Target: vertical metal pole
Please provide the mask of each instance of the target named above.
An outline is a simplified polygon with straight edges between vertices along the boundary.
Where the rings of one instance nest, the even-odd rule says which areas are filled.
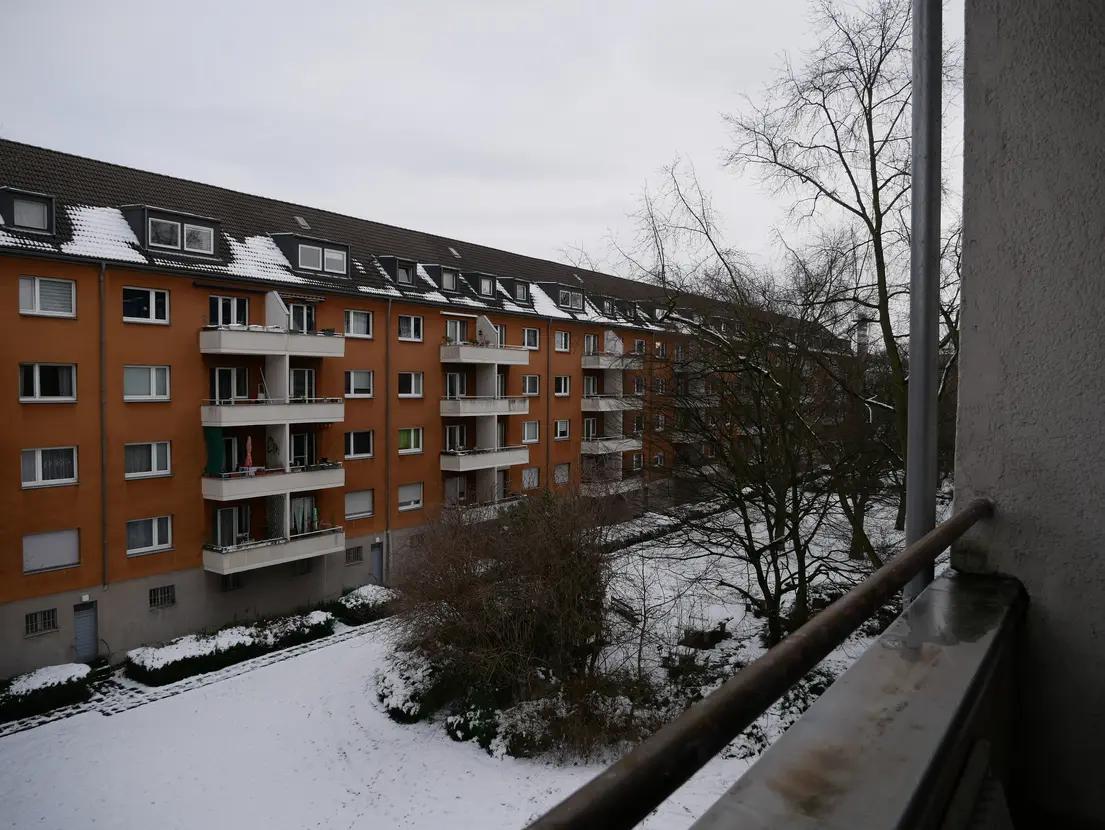
[[[912,228],[906,498],[906,544],[914,543],[934,527],[937,478],[937,369],[939,326],[939,243],[940,227],[942,24],[941,0],[913,0],[912,174],[911,224]],[[910,603],[934,577],[931,563],[905,586],[904,601]]]

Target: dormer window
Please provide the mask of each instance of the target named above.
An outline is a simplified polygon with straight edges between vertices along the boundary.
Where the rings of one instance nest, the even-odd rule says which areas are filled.
[[[562,307],[577,310],[583,310],[583,294],[580,292],[561,289],[559,292],[559,305]]]
[[[50,213],[48,200],[30,197],[16,196],[13,200],[13,225],[18,228],[37,231],[48,232],[50,227]]]
[[[347,256],[344,250],[332,248],[324,248],[324,270],[329,273],[341,274],[345,274],[347,270]]]
[[[484,296],[492,296],[494,293],[494,279],[490,277],[480,277],[479,282],[479,293]]]
[[[521,282],[516,282],[514,288],[514,295],[516,300],[523,302],[529,302],[529,288],[528,284]]]
[[[615,311],[615,305],[612,299],[608,298],[604,300],[603,308],[606,315],[610,316],[614,315]]]
[[[180,249],[181,245],[181,226],[179,222],[155,218],[149,218],[148,245],[152,247],[158,247]]]
[[[401,284],[410,285],[414,285],[413,268],[411,265],[404,263],[398,263],[396,267],[397,282]]]
[[[210,226],[157,217],[148,217],[147,242],[148,247],[181,250],[187,253],[210,255],[214,254],[214,228]]]
[[[298,247],[298,267],[301,269],[318,271],[322,269],[322,247],[312,245],[300,244]]]
[[[442,269],[441,273],[442,289],[449,291],[457,291],[457,272],[452,270]]]

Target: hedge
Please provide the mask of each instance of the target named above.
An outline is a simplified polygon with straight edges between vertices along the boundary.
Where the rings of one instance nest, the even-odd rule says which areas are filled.
[[[0,686],[0,723],[37,715],[64,706],[87,701],[91,694],[89,686],[90,668],[83,664],[63,664],[43,668],[13,678]]]

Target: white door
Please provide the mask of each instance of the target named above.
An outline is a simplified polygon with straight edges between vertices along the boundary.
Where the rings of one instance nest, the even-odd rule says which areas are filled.
[[[466,376],[460,373],[446,373],[445,393],[447,398],[456,398],[466,395]]]
[[[452,451],[464,449],[466,445],[466,429],[464,425],[447,425],[445,431],[445,449]]]
[[[583,419],[583,436],[585,440],[594,439],[597,435],[597,418],[591,417],[587,417]]]
[[[290,373],[291,379],[291,398],[294,400],[303,400],[315,398],[315,374],[314,369],[306,368],[293,368]]]
[[[592,397],[597,395],[597,378],[592,375],[584,375],[584,397]]]
[[[249,538],[249,505],[239,505],[234,507],[221,508],[217,511],[216,532],[216,544],[225,547],[233,546]]]
[[[305,432],[291,434],[291,467],[306,467],[313,463],[315,458],[314,447],[315,433]]]
[[[447,319],[446,324],[446,335],[448,343],[462,343],[467,341],[467,320]]]

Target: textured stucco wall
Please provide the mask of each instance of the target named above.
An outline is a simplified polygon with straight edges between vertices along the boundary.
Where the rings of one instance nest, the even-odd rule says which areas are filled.
[[[1046,810],[1098,824],[1105,821],[1105,791],[1102,755],[1105,744],[1105,85],[1105,4],[1098,0],[1045,3],[1004,0],[967,0],[966,9],[963,332],[956,479],[959,500],[987,494],[998,504],[995,522],[957,547],[955,561],[960,568],[1008,572],[1022,580],[1031,598],[1022,664],[1021,793]]]

